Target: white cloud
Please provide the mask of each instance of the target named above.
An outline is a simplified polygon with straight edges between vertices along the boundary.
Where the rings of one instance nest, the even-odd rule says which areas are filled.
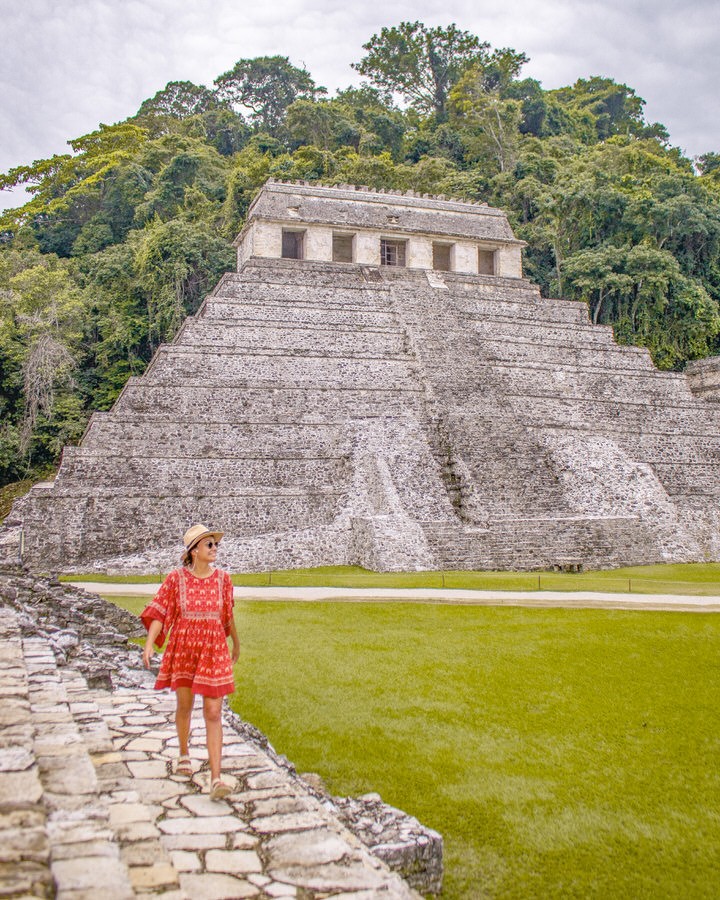
[[[60,4],[52,0],[0,0],[3,29],[3,52],[0,59],[0,171],[68,150],[66,141],[135,113],[142,102],[173,80],[188,80],[208,85],[240,58],[279,53],[308,68],[316,81],[331,90],[359,81],[349,64],[362,58],[362,44],[382,27],[417,19],[434,26],[452,22],[497,46],[511,46],[531,56],[525,72],[549,89],[598,73],[632,86],[647,102],[647,119],[661,121],[669,128],[672,141],[691,154],[720,149],[720,128],[716,95],[720,64],[716,46],[720,30],[720,5],[714,0],[700,0],[691,6],[674,0],[605,0],[593,3],[553,0],[540,4],[526,0],[507,0],[501,7],[483,8],[474,0],[448,0],[442,9],[427,0],[396,3],[386,10],[364,5],[340,4],[335,0],[286,0],[250,5],[231,0],[67,0]]]

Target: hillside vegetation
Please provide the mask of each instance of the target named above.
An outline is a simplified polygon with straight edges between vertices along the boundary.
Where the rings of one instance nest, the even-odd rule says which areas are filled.
[[[209,88],[184,81],[170,82],[126,120],[69,141],[71,152],[0,174],[0,188],[27,185],[31,200],[0,217],[0,485],[36,477],[57,462],[62,446],[79,440],[91,409],[108,410],[128,377],[141,374],[160,343],[170,340],[185,316],[195,310],[222,273],[235,267],[231,242],[243,224],[251,200],[268,177],[413,190],[485,202],[505,209],[518,236],[528,242],[524,270],[546,295],[585,301],[593,321],[613,325],[618,341],[647,346],[659,368],[680,370],[687,360],[717,353],[720,341],[720,154],[711,151],[693,161],[672,145],[665,126],[644,120],[644,102],[631,87],[597,75],[578,79],[574,85],[550,91],[521,74],[527,56],[510,48],[496,49],[454,26],[430,29],[419,23],[403,23],[371,37],[356,68],[366,82],[331,96],[284,56],[241,59]]]

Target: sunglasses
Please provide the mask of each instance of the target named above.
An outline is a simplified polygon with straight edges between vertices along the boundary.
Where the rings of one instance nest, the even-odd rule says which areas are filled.
[[[209,549],[216,548],[220,547],[219,546],[219,542],[217,541],[212,540],[208,540],[202,543]]]

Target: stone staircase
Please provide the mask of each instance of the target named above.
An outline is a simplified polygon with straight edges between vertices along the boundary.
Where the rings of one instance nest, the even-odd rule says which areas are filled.
[[[170,900],[209,900],[336,897],[357,900],[373,897],[403,900],[421,896],[344,825],[343,810],[328,796],[311,788],[260,734],[226,710],[223,771],[235,788],[226,801],[213,803],[208,797],[203,722],[199,704],[193,712],[191,750],[195,773],[190,779],[173,775],[173,762],[178,752],[174,723],[174,696],[152,690],[152,679],[138,671],[139,647],[125,646],[112,626],[94,630],[90,644],[72,628],[38,627],[16,596],[13,606],[0,605],[0,894],[13,900],[56,897],[60,900],[121,900],[161,896]],[[405,866],[411,880],[425,891],[439,890],[441,874],[441,838],[409,817],[383,804],[383,815],[393,818],[393,836],[379,852],[394,865]],[[109,673],[105,663],[114,659],[115,669]],[[104,629],[106,644],[98,643]]]
[[[423,520],[423,527],[438,567],[540,567],[562,565],[609,566],[677,558],[691,559],[716,552],[714,507],[701,501],[717,495],[720,454],[719,418],[716,408],[695,398],[684,375],[656,371],[646,350],[614,344],[611,329],[591,326],[584,305],[542,298],[534,287],[521,280],[482,279],[446,274],[435,286],[421,273],[409,273],[393,284],[394,308],[411,336],[422,378],[432,399],[428,408],[443,425],[443,441],[432,444],[460,522]]]

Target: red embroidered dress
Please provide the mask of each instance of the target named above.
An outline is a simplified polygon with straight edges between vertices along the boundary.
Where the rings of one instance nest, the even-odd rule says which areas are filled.
[[[199,578],[184,567],[173,571],[168,575],[154,598],[140,616],[147,631],[152,621],[162,622],[161,632],[154,644],[160,649],[169,633],[168,645],[163,655],[155,689],[190,687],[194,693],[212,697],[219,697],[234,692],[233,668],[226,638],[230,631],[233,613],[233,589],[230,576],[218,568],[208,578]]]

